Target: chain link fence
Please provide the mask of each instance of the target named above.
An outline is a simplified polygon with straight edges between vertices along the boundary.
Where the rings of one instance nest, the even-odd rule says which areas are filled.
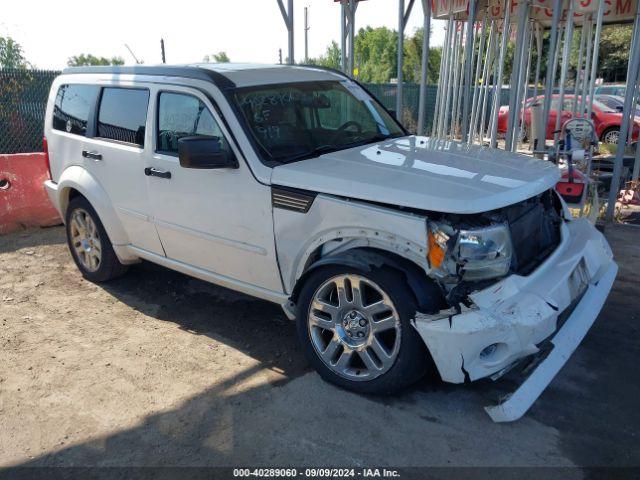
[[[37,152],[42,150],[43,129],[45,110],[51,84],[60,71],[20,70],[0,69],[0,154]]]
[[[402,123],[410,132],[415,133],[417,129],[419,101],[419,94],[420,86],[416,84],[403,84],[403,106]],[[396,110],[397,84],[363,84],[387,109]],[[427,85],[426,96],[425,114],[426,118],[425,124],[427,135],[430,135],[434,116],[438,85]],[[500,96],[500,105],[507,105],[509,101],[509,88],[502,88]],[[487,103],[487,111],[491,113],[493,95],[490,88],[490,92]],[[531,97],[534,91],[532,87],[527,90],[527,98]],[[489,119],[489,115],[486,115],[485,122],[486,129]],[[470,94],[473,98],[473,88]]]
[[[47,100],[51,84],[60,71],[22,70],[0,69],[0,154],[37,152],[42,149],[43,126]],[[417,127],[419,95],[419,84],[405,84],[403,90],[403,101],[404,109],[402,117],[403,123],[409,131],[415,132]],[[396,106],[397,84],[365,84],[366,88],[388,109],[395,110]],[[431,124],[434,114],[437,90],[437,85],[427,85],[426,124],[427,132],[431,132]],[[503,90],[502,95],[502,105],[508,101],[508,90]]]
[[[402,124],[411,132],[417,131],[418,108],[419,104],[419,85],[415,84],[403,84],[403,105]],[[388,110],[396,110],[397,84],[363,84]],[[426,109],[425,110],[427,119],[426,126],[429,130],[431,126],[431,121],[435,107],[437,89],[437,85],[427,85]]]

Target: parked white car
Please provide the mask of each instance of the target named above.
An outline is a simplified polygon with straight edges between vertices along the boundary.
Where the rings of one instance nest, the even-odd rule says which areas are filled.
[[[560,174],[552,163],[501,151],[410,135],[362,86],[337,72],[313,67],[204,64],[187,66],[86,67],[65,70],[53,83],[44,124],[51,177],[45,188],[64,219],[71,253],[84,278],[100,283],[118,276],[142,259],[282,305],[289,318],[296,318],[300,340],[308,359],[324,379],[359,393],[391,393],[414,383],[434,364],[443,381],[457,383],[498,376],[526,357],[540,363],[508,401],[487,409],[496,422],[518,419],[545,388],[595,321],[618,271],[605,238],[585,220],[574,220],[553,188]]]

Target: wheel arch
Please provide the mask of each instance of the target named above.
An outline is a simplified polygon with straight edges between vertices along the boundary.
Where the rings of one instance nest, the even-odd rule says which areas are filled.
[[[303,286],[312,273],[323,267],[331,265],[342,265],[360,269],[366,273],[374,268],[387,267],[397,271],[403,275],[410,290],[416,300],[418,308],[423,312],[435,312],[447,305],[442,291],[435,281],[428,277],[424,269],[413,261],[398,254],[381,248],[371,247],[355,247],[333,255],[319,256],[323,248],[319,247],[308,259],[302,275],[297,279],[290,298],[291,302],[296,303]]]
[[[76,196],[80,195],[88,201],[97,213],[113,246],[120,245],[126,245],[130,243],[123,226],[120,221],[107,193],[94,176],[80,166],[71,166],[64,170],[59,179],[58,184],[60,212],[64,221],[70,201]]]

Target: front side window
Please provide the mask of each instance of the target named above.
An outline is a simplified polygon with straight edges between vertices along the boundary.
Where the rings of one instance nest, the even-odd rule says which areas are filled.
[[[233,99],[242,113],[242,119],[262,152],[265,160],[284,163],[317,156],[326,153],[404,135],[404,131],[379,104],[355,83],[348,81],[319,81],[269,85],[236,89]]]
[[[61,85],[56,96],[53,113],[53,127],[54,129],[80,135],[86,135],[88,120],[91,108],[96,103],[99,87],[91,85],[77,85]]]
[[[202,101],[192,95],[168,92],[162,92],[159,97],[158,114],[157,151],[172,154],[178,154],[178,140],[183,137],[198,136],[216,137],[219,141],[221,150],[231,151],[218,124],[210,111]]]
[[[149,97],[149,91],[145,89],[113,88],[104,88],[101,99],[98,117],[98,127],[97,132],[99,137],[137,145],[143,148],[144,144],[145,130]]]

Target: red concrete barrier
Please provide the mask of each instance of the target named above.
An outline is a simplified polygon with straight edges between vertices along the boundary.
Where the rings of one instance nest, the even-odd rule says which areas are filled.
[[[61,223],[61,219],[51,203],[44,188],[43,184],[49,177],[44,153],[28,153],[24,154],[0,154],[0,235],[23,228],[37,226],[49,226]]]

